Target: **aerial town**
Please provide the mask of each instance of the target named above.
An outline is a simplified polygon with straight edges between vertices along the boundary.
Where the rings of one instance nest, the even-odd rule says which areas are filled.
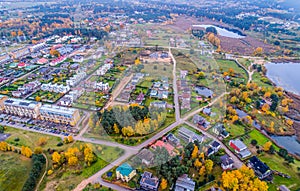
[[[300,8],[295,0],[240,1],[227,0],[199,1],[122,0],[112,1],[101,0],[89,1],[83,0],[59,1],[5,0],[0,3],[0,191],[125,191],[129,190],[150,191],[300,191],[300,92],[298,71],[300,71]]]

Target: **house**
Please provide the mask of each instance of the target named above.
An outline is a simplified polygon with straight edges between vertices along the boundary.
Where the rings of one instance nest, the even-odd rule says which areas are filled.
[[[210,147],[214,150],[215,150],[216,153],[220,148],[220,146],[221,146],[219,142],[215,141],[214,141],[210,143]]]
[[[21,62],[16,66],[19,68],[23,68],[27,66],[27,64],[23,62]]]
[[[142,161],[142,163],[148,166],[151,164],[152,164],[154,158],[154,154],[149,150],[148,149],[144,149],[140,151],[136,156],[138,158]]]
[[[45,58],[42,58],[38,60],[37,63],[37,64],[42,65],[49,63],[47,62],[49,61]]]
[[[124,163],[116,169],[116,173],[117,179],[121,179],[123,181],[129,182],[136,174],[136,170],[131,167],[128,163]]]
[[[223,124],[218,123],[218,124],[215,125],[212,129],[213,133],[214,133],[219,136],[219,135],[223,137],[223,138],[227,138],[229,135],[229,134],[226,130]]]
[[[175,184],[175,191],[194,191],[195,189],[195,182],[190,178],[189,178],[187,174],[183,174],[182,176],[178,177],[178,178]]]
[[[248,162],[248,166],[252,168],[259,179],[263,179],[269,176],[272,172],[268,166],[255,156],[254,156],[250,158]]]
[[[170,133],[166,136],[167,141],[171,144],[176,147],[180,145],[180,141],[174,134]]]
[[[150,191],[157,191],[158,189],[159,183],[159,179],[156,177],[152,175],[152,173],[145,171],[142,175],[140,182],[140,186],[143,190]]]
[[[212,115],[211,114],[211,108],[207,107],[203,109],[203,114],[207,115],[208,116]]]
[[[188,71],[186,70],[180,70],[180,77],[181,79],[185,79],[188,73]]]
[[[228,155],[226,154],[220,157],[221,162],[221,166],[223,170],[227,170],[232,169],[234,163],[233,159]]]
[[[210,147],[209,147],[206,153],[208,157],[214,154],[215,153],[214,149],[213,149]]]
[[[241,140],[237,139],[235,140],[230,140],[229,142],[229,146],[234,149],[237,154],[242,158],[245,158],[251,155],[251,153],[248,149],[247,147]]]
[[[187,143],[197,141],[200,143],[202,143],[204,138],[203,137],[184,127],[181,127],[178,131],[178,137],[180,138]]]
[[[135,101],[135,103],[139,104],[140,106],[144,100],[145,95],[142,93],[140,93],[137,97]]]
[[[174,148],[171,144],[163,142],[164,141],[159,140],[157,141],[153,144],[152,143],[151,148],[156,149],[158,147],[162,148],[163,147],[167,150],[170,155],[174,155],[174,151],[173,153]]]
[[[83,56],[77,55],[76,54],[73,58],[73,62],[81,62],[79,63],[83,62]]]
[[[156,102],[152,102],[150,103],[150,107],[153,107],[166,109],[167,106],[167,102],[163,101],[154,101]]]
[[[195,124],[199,125],[197,126],[203,128],[204,130],[208,128],[210,124],[210,122],[208,122],[205,118],[201,116],[196,114],[196,115],[193,116],[193,120],[194,124]]]

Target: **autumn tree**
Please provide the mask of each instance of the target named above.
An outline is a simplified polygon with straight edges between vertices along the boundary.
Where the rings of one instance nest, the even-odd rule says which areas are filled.
[[[265,143],[263,149],[264,147],[264,151],[269,151],[270,147],[272,146],[272,142],[270,141],[269,141]]]
[[[262,47],[258,47],[254,50],[253,54],[256,56],[261,56],[263,53],[263,48]]]
[[[52,159],[54,163],[60,164],[62,162],[61,159],[62,161],[62,157],[58,152],[54,152],[52,155]]]
[[[192,152],[191,156],[193,159],[197,158],[199,150],[197,145],[194,145],[194,148]]]
[[[72,143],[74,140],[72,135],[70,135],[66,138],[68,139],[68,143]]]
[[[265,112],[269,111],[270,107],[266,102],[262,107],[261,110]]]
[[[162,180],[160,184],[161,191],[162,190],[166,190],[168,185],[167,180],[163,178],[162,179]]]
[[[40,147],[36,147],[34,150],[34,154],[41,154],[43,151],[44,150]]]
[[[31,157],[33,153],[32,150],[28,147],[22,146],[21,149],[21,154],[29,158]]]
[[[204,176],[206,172],[205,166],[202,166],[199,171],[199,175],[202,176]]]
[[[9,146],[6,142],[2,141],[1,143],[0,141],[0,150],[3,151],[8,151],[9,150]]]
[[[213,168],[213,161],[209,159],[205,161],[205,168],[208,174],[210,174]]]
[[[48,138],[46,137],[40,137],[38,140],[37,145],[39,146],[43,146],[47,144]]]
[[[113,127],[115,133],[118,134],[120,133],[120,131],[116,123],[115,123]]]
[[[69,157],[68,161],[68,165],[73,166],[77,165],[78,163],[78,158],[76,156],[72,156],[70,157]]]
[[[250,168],[244,165],[239,169],[231,171],[225,171],[222,173],[221,184],[223,189],[222,190],[232,191],[243,190],[253,190],[266,191],[268,190],[268,186],[266,182],[260,180],[255,176],[254,171]]]

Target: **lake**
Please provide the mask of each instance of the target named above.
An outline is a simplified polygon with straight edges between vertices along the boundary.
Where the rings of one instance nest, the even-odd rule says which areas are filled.
[[[271,136],[274,141],[275,141],[280,145],[284,147],[288,150],[288,152],[299,155],[300,157],[300,143],[296,141],[296,136],[277,136],[273,135]]]
[[[268,78],[278,86],[282,87],[286,90],[297,94],[300,95],[300,82],[299,84],[300,78],[299,72],[300,70],[300,63],[266,63],[265,66],[267,70],[266,74]]]
[[[243,36],[235,32],[230,31],[224,28],[221,28],[217,26],[211,25],[192,25],[196,27],[201,27],[206,29],[208,27],[212,27],[216,28],[217,31],[220,36],[228,37],[233,38],[245,38],[245,36]]]

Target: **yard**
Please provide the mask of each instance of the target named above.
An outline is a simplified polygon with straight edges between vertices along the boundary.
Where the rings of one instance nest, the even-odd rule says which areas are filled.
[[[284,184],[285,185],[292,191],[295,191],[299,189],[300,185],[300,177],[299,172],[296,167],[300,167],[300,161],[295,160],[295,164],[287,164],[282,157],[281,157],[276,154],[272,155],[265,153],[264,153],[258,158],[261,160],[269,166],[272,170],[276,170],[283,173],[290,175],[292,177],[289,179],[278,176],[274,176],[273,184],[269,184],[270,187],[269,190],[273,191],[277,190],[277,187]]]
[[[248,78],[246,71],[240,67],[239,66],[235,61],[229,60],[216,60],[219,67],[219,71],[223,73],[223,72],[227,72],[230,70],[228,69],[233,69],[235,74],[234,79],[242,81],[247,82]]]
[[[37,101],[38,100],[42,101],[43,102],[50,103],[54,103],[64,95],[60,93],[51,92],[47,91],[38,90],[38,91],[31,95],[28,99]]]
[[[22,155],[12,152],[4,152],[0,151],[0,190],[7,191],[21,191],[25,182],[29,176],[30,171],[32,167],[31,159],[26,158]]]

